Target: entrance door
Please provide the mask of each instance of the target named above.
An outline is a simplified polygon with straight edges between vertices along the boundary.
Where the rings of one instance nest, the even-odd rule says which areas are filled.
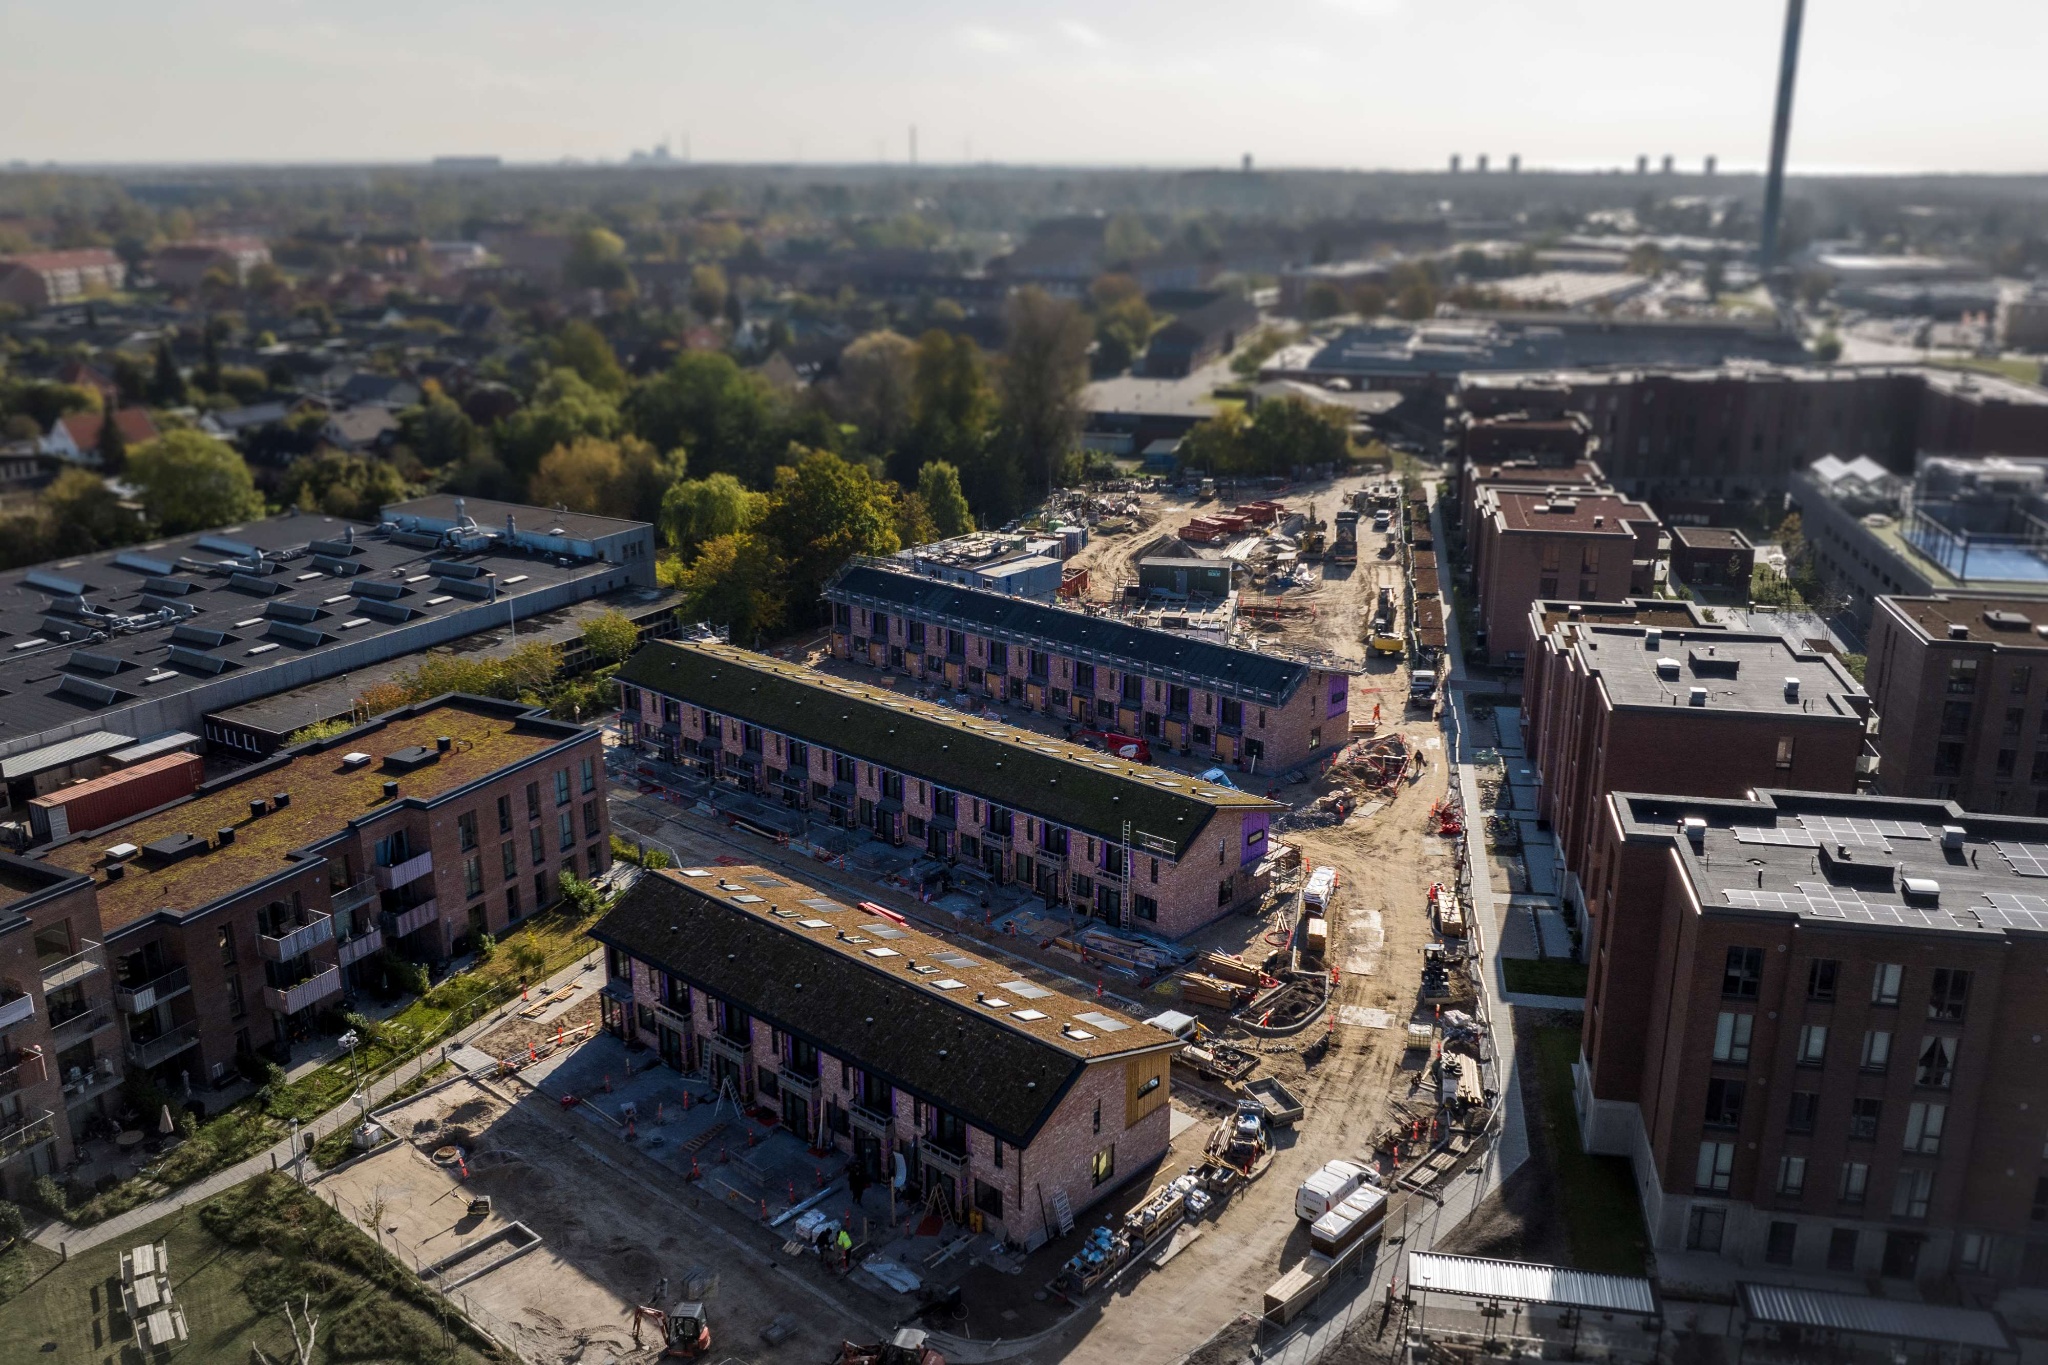
[[[683,1038],[679,1032],[666,1026],[662,1026],[657,1029],[658,1045],[658,1052],[663,1062],[673,1069],[680,1071],[685,1069],[683,1058]]]
[[[940,828],[927,824],[926,848],[930,857],[937,859],[945,859],[948,855],[948,832]]]
[[[712,1051],[709,1056],[711,1078],[715,1092],[723,1094],[729,1082],[733,1094],[743,1104],[750,1104],[752,1098],[744,1084],[745,1079],[742,1066],[720,1052]]]
[[[790,1089],[784,1088],[781,1110],[783,1125],[799,1138],[807,1142],[812,1137],[809,1100]]]
[[[1881,1273],[1884,1278],[1911,1279],[1916,1277],[1918,1259],[1925,1240],[1924,1235],[1910,1232],[1892,1231],[1886,1234]]]
[[[881,1139],[872,1133],[856,1128],[854,1132],[854,1158],[871,1183],[878,1183],[885,1180],[883,1144]]]

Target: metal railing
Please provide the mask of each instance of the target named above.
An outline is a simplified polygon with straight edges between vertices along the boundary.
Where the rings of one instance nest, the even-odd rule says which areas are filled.
[[[39,967],[46,995],[82,980],[95,972],[104,970],[105,965],[100,943],[83,940],[79,950],[66,957]]]
[[[283,988],[265,986],[265,1002],[274,1013],[294,1014],[327,997],[339,993],[341,989],[340,966],[334,966],[290,987]]]
[[[853,1120],[878,1133],[889,1133],[893,1127],[893,1114],[872,1108],[858,1101],[849,1101],[848,1108]]]
[[[930,1136],[920,1136],[916,1145],[920,1160],[957,1178],[965,1173],[969,1158],[964,1151],[956,1152],[940,1144]]]
[[[16,993],[0,1004],[0,1029],[10,1028],[32,1019],[35,1015],[35,1004],[33,996],[26,993]]]
[[[383,928],[387,936],[393,939],[402,938],[439,919],[437,899],[429,899],[415,906],[402,910],[385,911]]]
[[[365,878],[335,891],[330,898],[331,908],[336,914],[357,909],[371,902],[376,897],[378,890],[375,876]]]
[[[38,1049],[30,1048],[19,1052],[11,1053],[0,1059],[5,1068],[0,1070],[0,1097],[14,1094],[27,1085],[38,1083],[47,1077],[42,1054]]]
[[[111,1026],[113,1022],[113,1016],[95,1005],[89,1003],[86,1007],[62,1019],[52,1021],[51,1030],[53,1038],[61,1037],[71,1039],[88,1036]]]
[[[431,873],[433,869],[433,853],[429,850],[410,857],[398,863],[376,869],[374,879],[378,887],[388,889],[405,885]]]
[[[348,966],[379,951],[385,945],[381,928],[372,927],[340,943],[338,960],[342,966]]]
[[[303,955],[318,945],[332,940],[334,930],[332,917],[319,911],[307,910],[305,922],[280,935],[258,935],[258,942],[261,955],[271,961],[288,961]]]
[[[196,1020],[181,1025],[153,1039],[128,1044],[126,1054],[130,1064],[145,1070],[153,1068],[199,1043],[199,1029]]]
[[[116,985],[114,992],[115,1004],[125,1013],[139,1013],[152,1009],[156,1005],[186,992],[191,988],[187,968],[181,965],[168,969],[149,981],[134,985]]]
[[[4,1163],[40,1144],[52,1140],[54,1136],[54,1111],[44,1110],[41,1114],[9,1133],[0,1136],[0,1163]]]

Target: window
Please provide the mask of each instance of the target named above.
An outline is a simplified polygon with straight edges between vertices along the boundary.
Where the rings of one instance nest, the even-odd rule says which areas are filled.
[[[562,811],[558,817],[559,848],[564,851],[571,849],[575,841],[574,819],[572,812]]]
[[[508,840],[501,845],[501,861],[503,877],[509,882],[518,876],[518,862],[515,842]]]
[[[1960,1022],[1963,1018],[1972,973],[1966,970],[1942,968],[1933,970],[1928,1015],[1931,1020]]]
[[[1002,1192],[999,1188],[977,1178],[974,1182],[974,1207],[988,1218],[997,1219],[1002,1218],[1003,1202]]]
[[[1882,1101],[1876,1098],[1858,1097],[1852,1100],[1849,1127],[1849,1137],[1858,1140],[1875,1140],[1881,1119]]]
[[[552,902],[552,889],[544,871],[536,871],[534,875],[534,898],[536,909],[543,908]]]
[[[1836,997],[1836,984],[1839,966],[1838,961],[1826,959],[1816,959],[1810,962],[1807,995],[1810,1001],[1821,1003],[1832,1003]]]
[[[601,846],[593,844],[586,851],[585,859],[588,879],[596,881],[605,869],[604,858]]]
[[[1102,1123],[1102,1107],[1099,1099],[1094,1106],[1092,1120],[1092,1131],[1097,1134],[1101,1133]]]
[[[475,898],[483,894],[483,868],[481,856],[473,855],[464,860],[464,882],[466,898]]]
[[[562,769],[555,774],[555,805],[567,805],[571,798],[570,783],[570,778],[568,770]]]
[[[1962,1233],[1957,1237],[1957,1265],[1959,1270],[1967,1272],[1983,1272],[1988,1268],[1989,1256],[1989,1240],[1984,1234]]]
[[[236,960],[236,949],[232,925],[222,925],[217,933],[222,965],[233,965]]]
[[[1111,1145],[1095,1153],[1091,1161],[1091,1181],[1093,1185],[1099,1187],[1113,1178],[1115,1171],[1115,1146]]]
[[[2005,712],[2002,734],[2009,737],[2018,737],[2021,733],[2024,725],[2025,709],[2020,707],[2008,707]]]
[[[540,788],[538,782],[529,782],[525,790],[528,819],[537,820],[540,816],[541,811]]]
[[[517,920],[521,915],[519,887],[515,884],[505,887],[505,898],[506,914],[508,922]]]
[[[1739,1127],[1747,1083],[1739,1080],[1715,1078],[1708,1081],[1704,1123],[1711,1127]]]
[[[583,802],[584,832],[584,838],[595,838],[599,832],[598,803],[593,799]]]
[[[1789,1221],[1774,1221],[1769,1225],[1765,1255],[1768,1264],[1790,1265],[1795,1261],[1797,1230],[1797,1224]]]
[[[1882,1072],[1888,1067],[1891,1042],[1891,1035],[1888,1031],[1872,1030],[1864,1034],[1860,1065],[1866,1071]]]
[[[1960,741],[1945,741],[1936,744],[1932,771],[1934,775],[1952,777],[1961,774],[1964,746]],[[1936,796],[1945,797],[1954,795],[1952,783],[1943,789],[1937,784]]]
[[[544,836],[540,827],[535,826],[530,831],[531,860],[537,868],[545,859],[546,853]]]
[[[1799,1065],[1815,1066],[1824,1065],[1828,1030],[1826,1025],[1805,1025],[1800,1028],[1796,1061]]]
[[[1871,996],[1872,1005],[1894,1006],[1898,1004],[1902,984],[1903,968],[1898,964],[1879,964],[1874,968]]]
[[[1711,1206],[1696,1206],[1689,1209],[1686,1243],[1686,1249],[1707,1252],[1720,1252],[1725,1228],[1725,1209]]]
[[[1932,1088],[1948,1088],[1951,1082],[1955,1056],[1955,1040],[1946,1037],[1931,1036],[1924,1039],[1916,1068],[1916,1084]]]
[[[2031,1211],[2031,1220],[2038,1222],[2048,1221],[2048,1176],[2037,1177]]]
[[[1775,764],[1778,768],[1789,768],[1793,765],[1794,741],[1792,737],[1780,737],[1776,743],[1776,751]]]
[[[500,833],[510,832],[512,825],[512,817],[511,800],[508,794],[497,797],[496,806],[498,821],[498,829]]]
[[[1803,1192],[1807,1163],[1805,1156],[1786,1155],[1780,1158],[1777,1183],[1777,1194],[1789,1197],[1799,1197]]]
[[[1904,1150],[1925,1155],[1939,1154],[1942,1133],[1945,1126],[1946,1104],[1920,1101],[1915,1101],[1909,1107],[1904,1138]]]
[[[478,837],[476,812],[472,811],[458,815],[459,848],[463,851],[473,850],[477,845]]]
[[[2009,676],[2009,689],[2012,696],[2025,697],[2031,689],[2031,666],[2022,664],[2013,666]]]
[[[584,757],[580,764],[581,791],[586,794],[596,791],[595,760],[591,757]],[[754,733],[755,742],[752,747],[759,749],[758,737],[759,733],[757,729]]]
[[[1958,659],[1950,661],[1947,680],[1947,692],[1956,695],[1970,695],[1975,691],[1978,662],[1973,659]]]
[[[1749,1061],[1754,1018],[1752,1014],[1723,1011],[1718,1015],[1713,1060],[1720,1063],[1745,1064]]]
[[[230,1019],[239,1019],[245,1016],[246,1008],[240,976],[230,974],[226,979],[226,992],[228,997]]]
[[[1860,1162],[1844,1162],[1841,1168],[1838,1195],[1841,1202],[1854,1204],[1861,1203],[1865,1196],[1868,1178],[1868,1164]]]
[[[1133,913],[1137,918],[1148,921],[1156,921],[1158,916],[1158,904],[1155,898],[1139,894],[1133,896]]]
[[[1921,1220],[1927,1218],[1935,1172],[1928,1170],[1904,1170],[1899,1173],[1892,1203],[1893,1217]]]
[[[1826,1263],[1828,1270],[1838,1272],[1852,1272],[1856,1269],[1857,1255],[1860,1237],[1857,1228],[1836,1228],[1831,1231]]]
[[[1700,1143],[1695,1185],[1698,1190],[1710,1192],[1726,1192],[1730,1185],[1736,1144],[1729,1142],[1708,1141]]]
[[[1732,947],[1727,950],[1722,993],[1725,998],[1755,1000],[1759,997],[1763,952],[1761,948],[1749,947]]]
[[[1791,1096],[1786,1127],[1789,1133],[1809,1133],[1814,1130],[1819,1098],[1818,1092],[1794,1092]]]

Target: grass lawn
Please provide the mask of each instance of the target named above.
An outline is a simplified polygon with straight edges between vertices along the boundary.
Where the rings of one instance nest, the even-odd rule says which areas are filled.
[[[1572,1264],[1578,1269],[1626,1274],[1642,1274],[1646,1238],[1630,1165],[1626,1158],[1588,1155],[1581,1148],[1573,1097],[1572,1067],[1580,1050],[1580,1032],[1569,1028],[1539,1028],[1533,1034],[1543,1127],[1556,1183],[1556,1202],[1564,1220]]]
[[[1571,997],[1583,999],[1587,987],[1588,971],[1586,964],[1554,959],[1546,960],[1513,959],[1503,957],[1502,966],[1507,989],[1512,993]]]
[[[313,1195],[284,1177],[265,1175],[201,1205],[167,1217],[119,1241],[80,1254],[23,1288],[0,1309],[0,1365],[92,1365],[138,1358],[130,1327],[119,1305],[118,1268],[121,1251],[145,1241],[167,1243],[174,1300],[185,1312],[191,1338],[176,1354],[192,1361],[253,1362],[256,1347],[278,1362],[295,1358],[281,1305],[289,1299],[295,1312],[308,1292],[319,1321],[317,1361],[374,1360],[419,1365],[478,1365],[493,1358],[463,1330],[444,1349],[435,1296],[411,1273]]]
[[[1974,371],[2002,376],[2026,384],[2040,384],[2043,374],[2043,365],[2039,360],[2000,357],[1929,356],[1928,363],[1941,367]]]
[[[9,1303],[59,1262],[59,1255],[24,1239],[0,1256],[0,1306]],[[0,1307],[0,1322],[5,1322],[6,1310]]]

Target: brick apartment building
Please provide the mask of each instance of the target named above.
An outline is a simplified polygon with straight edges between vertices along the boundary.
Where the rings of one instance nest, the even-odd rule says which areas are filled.
[[[30,253],[0,258],[0,303],[11,303],[29,312],[82,300],[94,294],[118,291],[126,280],[126,268],[120,257],[106,248],[81,249]]]
[[[815,1146],[845,1152],[876,1181],[888,1179],[900,1155],[914,1201],[940,1191],[944,1207],[962,1222],[978,1211],[985,1231],[1020,1246],[1036,1246],[1059,1232],[1048,1209],[1060,1193],[1078,1213],[1158,1162],[1168,1146],[1173,1036],[1018,976],[1015,969],[758,867],[667,870],[640,878],[591,933],[607,949],[606,1027],[647,1044],[677,1070],[704,1075],[748,1108],[773,1108],[792,1132]]]
[[[2048,816],[2048,601],[1991,595],[1876,597],[1868,641],[1868,684],[1879,716],[1877,790],[1890,795],[1952,799],[1967,810]]]
[[[29,861],[0,865],[0,915],[22,915],[24,924],[0,932],[0,978],[11,995],[0,1014],[30,1012],[52,1036],[38,1044],[65,1086],[69,1112],[51,1126],[55,1148],[23,1166],[66,1158],[73,1129],[129,1068],[147,1070],[175,1091],[221,1079],[240,1056],[262,1048],[281,1058],[313,1031],[316,1016],[372,980],[382,948],[418,962],[443,959],[480,930],[498,933],[558,899],[561,873],[595,876],[611,861],[600,739],[595,731],[545,718],[516,703],[450,696],[395,711],[335,738],[295,746],[134,819],[75,836]],[[8,1057],[28,1047],[0,1024]]]
[[[1564,598],[1595,602],[1611,601],[1652,590],[1663,528],[1650,508],[1614,493],[1490,488],[1480,490],[1475,509],[1471,546],[1480,617],[1490,662],[1498,665],[1520,660],[1532,645],[1528,624],[1531,605],[1538,600]]]
[[[1763,787],[1853,793],[1866,743],[1868,698],[1843,665],[1831,655],[1795,648],[1779,635],[1730,631],[1705,619],[1705,611],[1690,603],[1645,599],[1630,603],[1537,603],[1529,626],[1537,641],[1526,662],[1524,731],[1531,762],[1539,774],[1538,813],[1555,831],[1567,895],[1584,906],[1581,878],[1605,824],[1607,794],[1655,787],[1692,796],[1736,798]]]
[[[899,845],[909,842],[997,883],[1021,882],[1054,903],[1069,904],[1119,924],[1179,937],[1264,894],[1270,827],[1280,803],[1020,730],[720,644],[657,642],[643,646],[620,671],[622,728],[627,741],[757,794]]]
[[[227,237],[169,244],[154,253],[150,262],[150,273],[160,286],[179,291],[192,291],[201,284],[209,272],[219,270],[238,287],[246,284],[252,271],[271,262],[269,247],[261,239],[248,237]]]
[[[854,564],[828,583],[824,595],[832,610],[832,653],[921,679],[943,679],[952,688],[1068,718],[1079,725],[1137,736],[1247,771],[1278,772],[1333,752],[1348,739],[1349,673],[1097,616],[864,564]]]
[[[2048,1032],[2047,821],[1963,814],[1953,803],[1768,791],[1741,802],[1617,793],[1589,887],[1601,910],[1575,1090],[1580,1129],[1589,1150],[1631,1157],[1652,1244],[1804,1271],[1959,1282],[1965,1293],[2048,1281],[2048,1072],[2036,1054]]]
[[[1563,464],[1546,463],[1528,455],[1499,459],[1466,459],[1461,467],[1454,467],[1454,487],[1447,490],[1448,504],[1466,528],[1476,525],[1477,503],[1483,490],[1493,488],[1555,491],[1572,497],[1613,491],[1598,463],[1588,458]]]
[[[1671,526],[1670,576],[1689,587],[1737,591],[1747,602],[1755,568],[1755,547],[1738,528],[1681,525]]]

